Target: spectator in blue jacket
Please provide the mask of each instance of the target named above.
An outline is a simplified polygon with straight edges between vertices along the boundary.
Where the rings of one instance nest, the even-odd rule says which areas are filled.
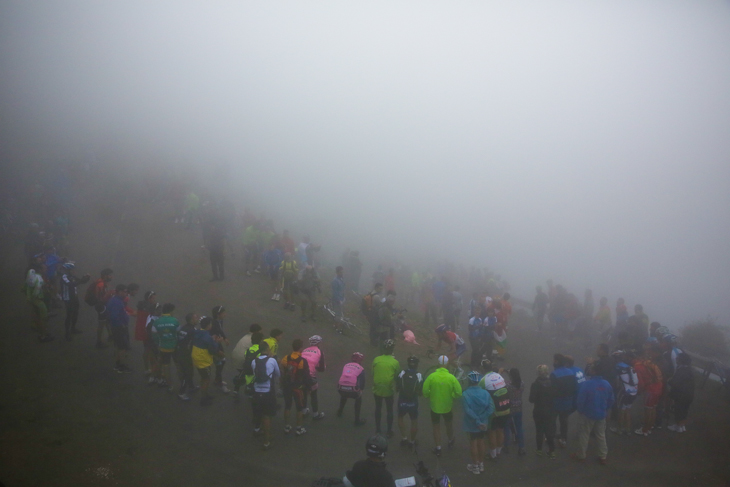
[[[554,370],[550,376],[550,381],[553,388],[554,396],[554,409],[557,414],[557,418],[559,423],[559,432],[556,436],[559,446],[565,448],[567,444],[568,430],[568,421],[570,416],[576,409],[575,404],[577,389],[577,380],[576,373],[567,366],[568,362],[563,354],[556,353],[553,360]]]
[[[614,395],[611,385],[598,374],[592,363],[586,370],[586,375],[590,378],[582,383],[578,389],[577,400],[579,439],[578,451],[570,456],[575,460],[581,462],[585,461],[586,453],[590,437],[593,433],[598,443],[598,460],[601,465],[605,465],[608,451],[605,435],[607,416],[614,402]]]
[[[489,420],[495,410],[494,402],[490,394],[484,389],[478,386],[481,379],[480,373],[473,371],[468,374],[469,386],[463,393],[462,398],[462,404],[464,413],[463,418],[463,428],[465,432],[469,433],[470,439],[470,450],[473,463],[467,465],[467,469],[473,473],[478,474],[484,471],[483,461],[485,457],[486,449],[485,435],[488,428]]]

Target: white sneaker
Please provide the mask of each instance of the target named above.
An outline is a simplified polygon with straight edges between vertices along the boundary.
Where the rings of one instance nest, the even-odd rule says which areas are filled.
[[[192,399],[185,393],[183,394],[178,395],[179,398],[184,401],[188,401]]]
[[[306,408],[302,410],[302,415],[306,416],[307,415],[310,413],[310,409],[308,408]]]
[[[681,432],[681,426],[675,424],[667,426],[667,429],[674,432]]]
[[[230,389],[227,387],[226,383],[223,383],[219,386],[222,393],[226,394],[230,393]]]
[[[681,433],[685,433],[686,432],[686,428],[685,426],[681,426],[679,430],[677,432]]]
[[[299,436],[300,436],[306,433],[307,432],[305,428],[303,427],[297,427],[296,431],[296,435]]]
[[[291,432],[292,426],[287,424],[286,426],[285,424],[284,430],[285,434],[289,434]]]
[[[315,420],[319,420],[324,418],[325,417],[325,413],[320,411],[320,412],[317,413],[313,415],[312,419]]]
[[[480,474],[480,469],[478,464],[468,464],[467,466],[467,470],[474,474]]]
[[[480,462],[479,464],[479,468],[480,472],[484,472],[485,471],[484,462]]]

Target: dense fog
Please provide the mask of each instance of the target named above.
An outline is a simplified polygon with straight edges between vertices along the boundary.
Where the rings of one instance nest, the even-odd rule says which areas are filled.
[[[347,247],[359,249],[368,266],[389,255],[421,267],[440,259],[492,268],[510,281],[514,295],[532,300],[535,285],[551,278],[581,296],[585,287],[593,288],[595,299],[625,297],[629,306],[641,302],[649,317],[673,328],[707,315],[730,319],[730,3],[717,1],[374,3],[320,2],[17,2],[0,3],[0,102],[3,167],[17,163],[34,147],[49,163],[94,155],[100,163],[179,167],[236,194],[240,210],[245,203],[298,232],[307,231],[325,244],[332,261]]]

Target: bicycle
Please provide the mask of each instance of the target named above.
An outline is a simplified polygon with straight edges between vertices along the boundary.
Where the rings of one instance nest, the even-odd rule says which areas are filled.
[[[322,308],[336,321],[344,325],[348,330],[352,330],[361,335],[363,334],[362,330],[358,326],[353,323],[347,318],[343,316],[338,317],[335,311],[331,305],[331,303],[322,304]]]

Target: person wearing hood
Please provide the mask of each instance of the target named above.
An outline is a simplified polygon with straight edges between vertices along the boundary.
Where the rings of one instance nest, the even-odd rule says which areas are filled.
[[[469,434],[471,458],[473,463],[467,465],[467,469],[474,474],[478,474],[484,471],[484,465],[483,461],[486,453],[486,446],[485,437],[491,415],[495,412],[494,402],[490,394],[484,389],[478,386],[481,378],[479,372],[473,371],[468,374],[469,386],[462,394],[463,418],[463,430]]]

